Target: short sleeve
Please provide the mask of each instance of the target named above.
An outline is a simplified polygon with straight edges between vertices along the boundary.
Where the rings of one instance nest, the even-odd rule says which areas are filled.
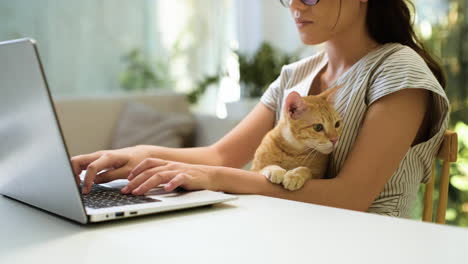
[[[260,99],[261,104],[262,103],[271,110],[276,112],[277,110],[280,106],[280,102],[282,99],[283,91],[284,87],[283,82],[286,74],[284,69],[285,67],[284,66],[279,77],[273,82],[270,85],[264,93]]]
[[[423,59],[412,49],[406,46],[402,46],[402,48],[392,53],[385,58],[383,60],[372,75],[366,96],[366,104],[369,106],[379,99],[385,96],[401,90],[415,88],[428,90],[432,92],[431,119],[431,125],[432,129],[430,133],[432,135],[443,132],[446,128],[446,122],[448,118],[449,108],[448,100],[443,89]]]

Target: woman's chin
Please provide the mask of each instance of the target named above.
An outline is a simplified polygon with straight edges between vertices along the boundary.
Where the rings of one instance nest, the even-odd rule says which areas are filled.
[[[308,45],[318,45],[323,43],[327,41],[329,39],[323,38],[318,38],[310,37],[310,34],[301,33],[301,39],[303,44]]]

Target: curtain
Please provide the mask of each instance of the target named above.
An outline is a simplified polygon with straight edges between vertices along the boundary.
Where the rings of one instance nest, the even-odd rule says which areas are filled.
[[[162,46],[170,58],[171,73],[176,80],[174,90],[181,92],[189,92],[195,88],[195,83],[208,76],[218,75],[226,70],[226,66],[233,47],[235,39],[233,17],[233,0],[159,0],[158,5],[158,22]],[[217,113],[220,104],[219,94],[219,85],[212,85],[199,100],[197,108],[200,112]]]

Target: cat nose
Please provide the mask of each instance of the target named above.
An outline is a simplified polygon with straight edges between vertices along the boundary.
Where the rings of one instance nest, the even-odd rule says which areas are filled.
[[[331,141],[333,145],[335,145],[338,139],[336,138],[332,138],[334,139],[330,139],[330,143]]]

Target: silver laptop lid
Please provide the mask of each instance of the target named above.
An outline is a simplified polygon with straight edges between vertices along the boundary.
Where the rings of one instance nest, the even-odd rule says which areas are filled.
[[[4,195],[84,224],[88,221],[73,174],[68,154],[58,122],[35,42],[31,39],[20,39],[0,43],[0,175],[0,193]]]

